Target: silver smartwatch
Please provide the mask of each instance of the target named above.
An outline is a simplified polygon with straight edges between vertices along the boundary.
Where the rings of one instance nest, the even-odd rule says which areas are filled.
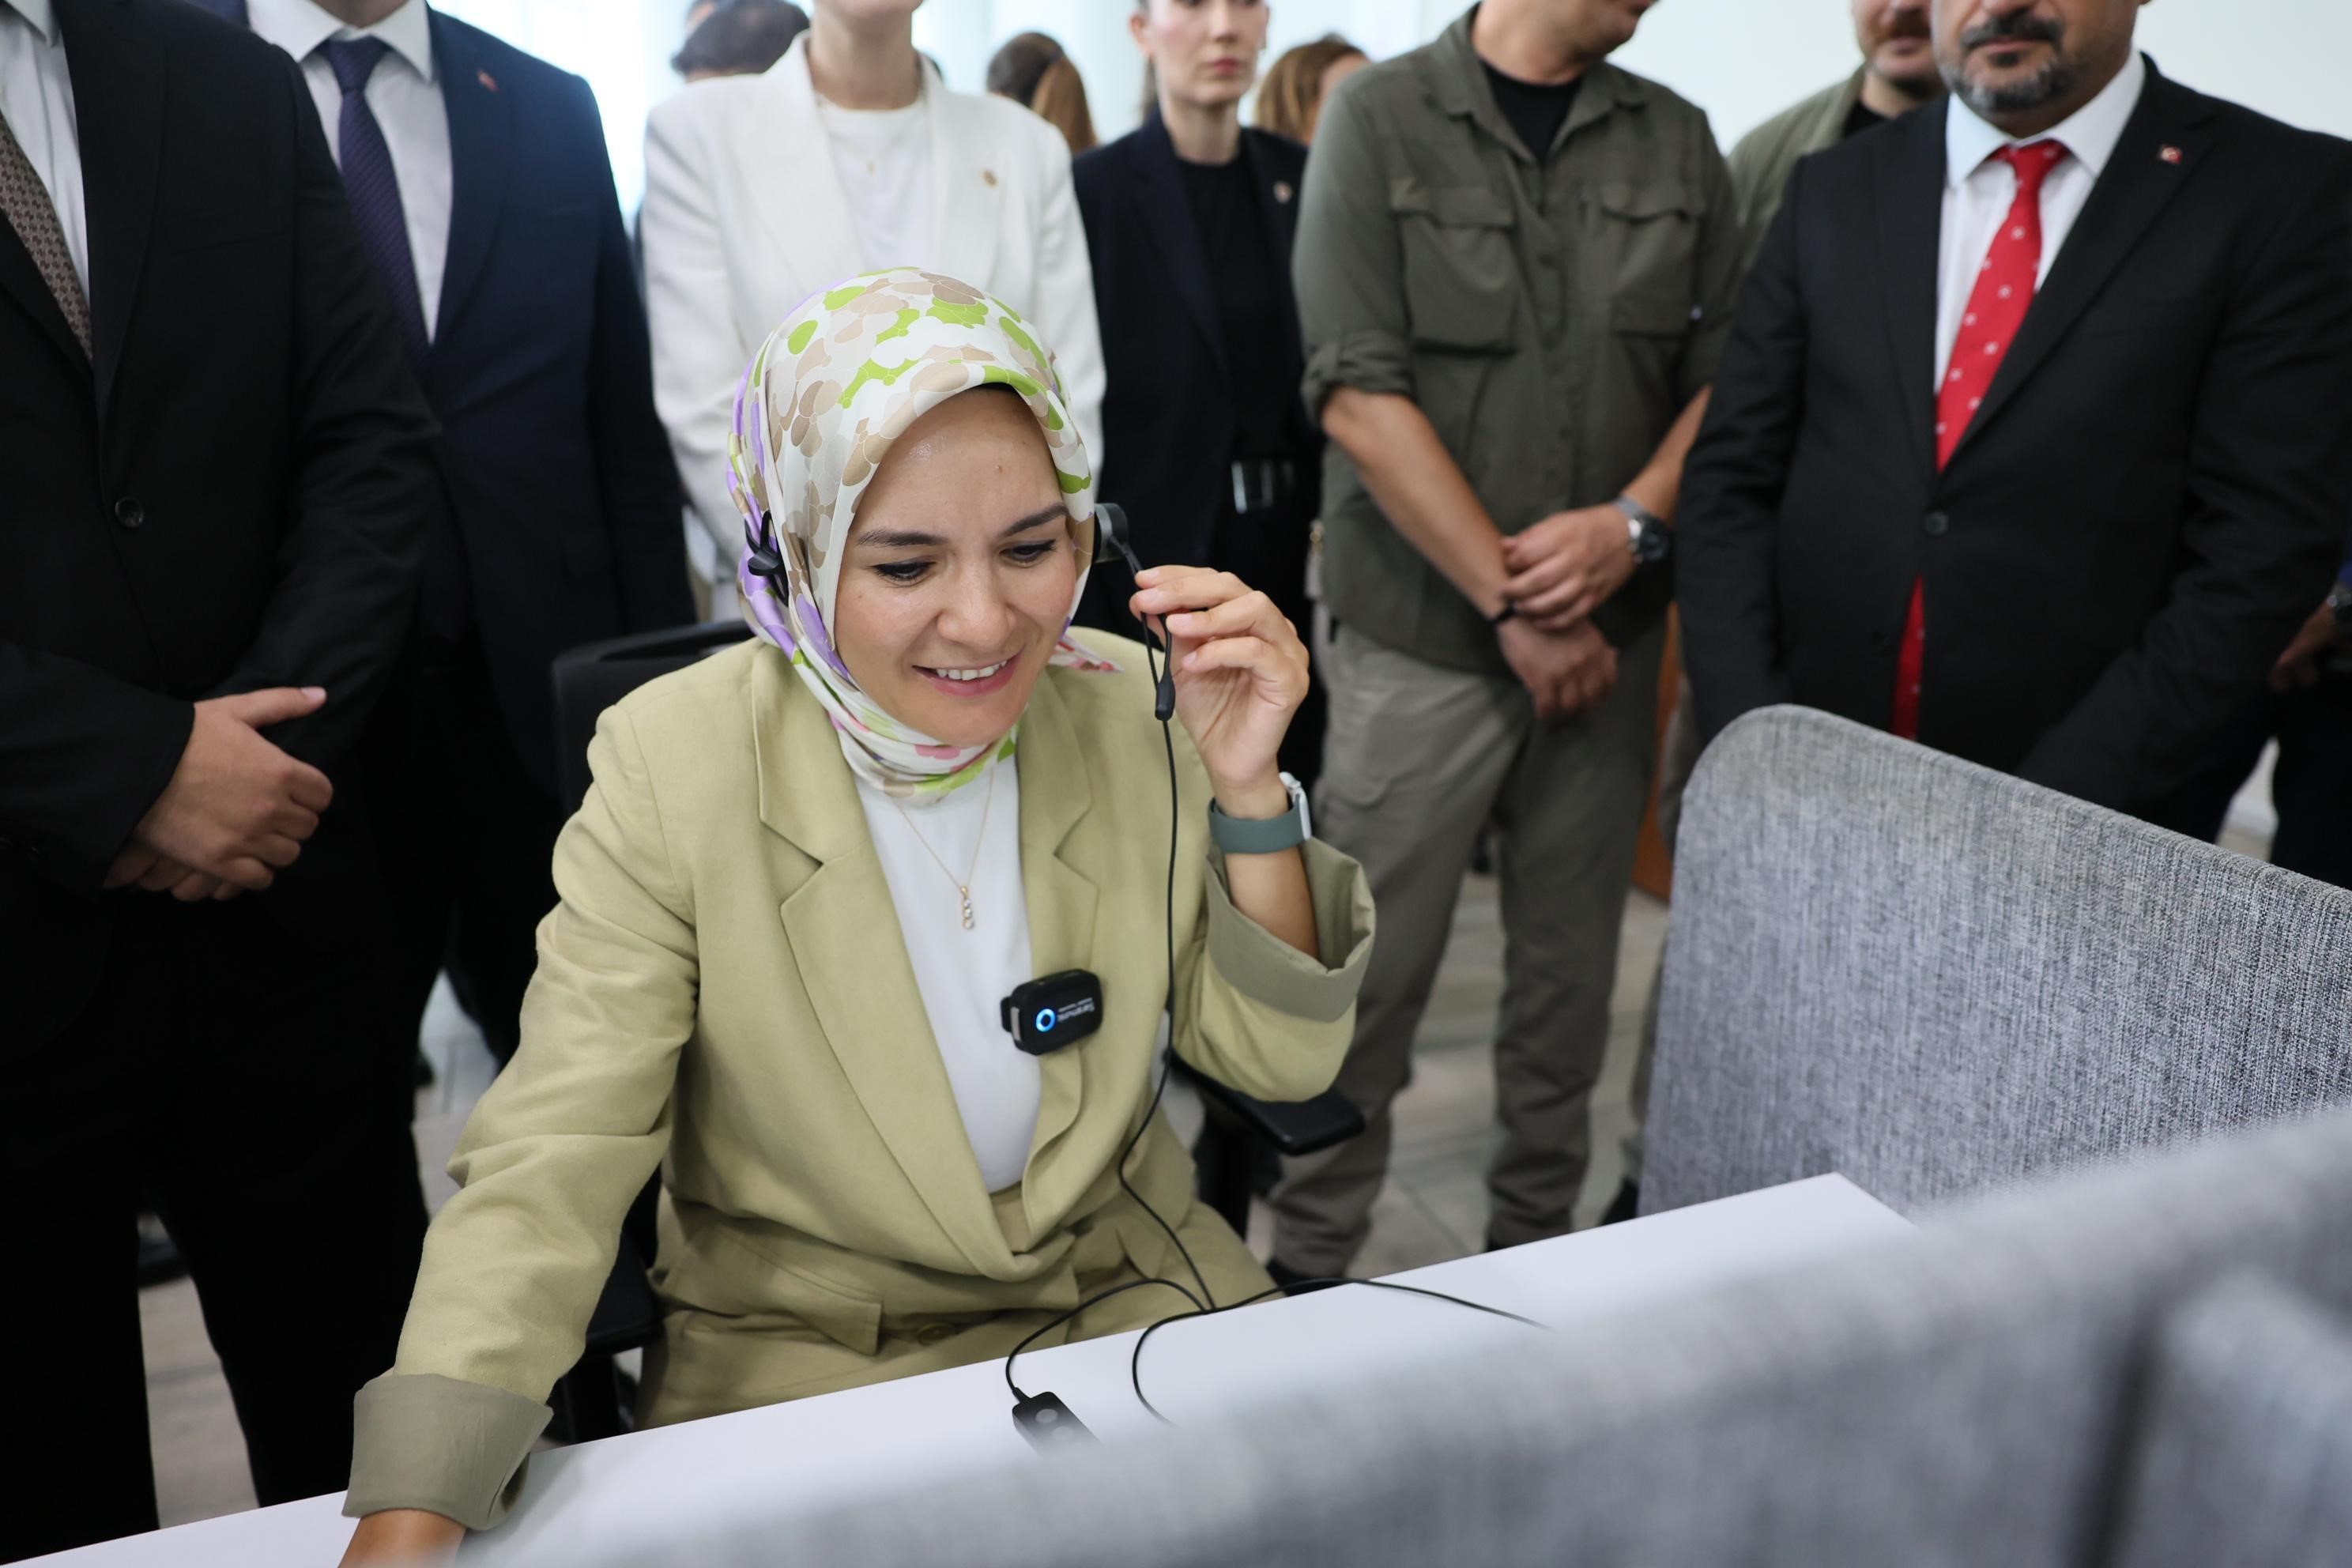
[[[1272,854],[1298,847],[1313,835],[1307,793],[1296,778],[1285,772],[1280,776],[1290,796],[1290,809],[1279,816],[1265,819],[1238,818],[1228,816],[1212,800],[1209,810],[1212,838],[1222,852],[1228,854]]]

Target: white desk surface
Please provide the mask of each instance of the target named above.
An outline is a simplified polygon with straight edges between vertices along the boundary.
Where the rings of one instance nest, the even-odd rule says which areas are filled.
[[[469,1541],[459,1563],[482,1568],[574,1562],[635,1536],[662,1532],[662,1520],[724,1512],[727,1497],[764,1492],[769,1510],[797,1495],[831,1508],[864,1493],[882,1498],[1020,1457],[1029,1447],[1013,1425],[1000,1361],[541,1453],[532,1458],[526,1496],[505,1525]],[[1557,1328],[1578,1317],[1644,1305],[1911,1233],[1911,1225],[1840,1176],[1829,1175],[1389,1278],[1511,1310]],[[1164,1329],[1143,1357],[1144,1389],[1175,1423],[1297,1381],[1322,1381],[1535,1331],[1521,1324],[1399,1292],[1341,1288]],[[39,1560],[54,1568],[333,1568],[352,1529],[336,1494],[135,1536]],[[1132,1332],[1023,1355],[1013,1374],[1026,1392],[1054,1391],[1106,1443],[1155,1426],[1128,1384]]]

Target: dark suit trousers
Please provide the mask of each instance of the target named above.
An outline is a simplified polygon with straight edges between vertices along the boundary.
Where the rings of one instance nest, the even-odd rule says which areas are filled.
[[[551,855],[564,816],[526,775],[508,725],[499,711],[479,641],[470,637],[455,649],[421,640],[410,651],[378,711],[370,739],[372,800],[387,847],[386,895],[398,980],[394,1011],[413,1026],[422,1019],[436,974],[446,966],[462,1005],[479,1026],[491,1053],[502,1065],[518,1047],[520,1002],[535,965],[536,925],[556,903]]]
[[[419,1258],[425,1220],[411,1134],[411,1057],[391,1048],[382,1018],[380,950],[361,939],[321,952],[296,943],[257,899],[183,907],[159,893],[113,892],[120,917],[100,985],[83,1014],[37,1052],[0,1062],[0,1100],[8,1119],[0,1167],[11,1202],[0,1207],[0,1254],[20,1266],[0,1295],[0,1342],[10,1349],[8,1392],[20,1436],[0,1517],[0,1562],[153,1529],[156,1521],[135,1268],[139,1208],[151,1201],[186,1259],[244,1430],[255,1491],[265,1506],[340,1489],[348,1483],[355,1391],[391,1364]]]
[[[2270,858],[2274,865],[2340,887],[2352,888],[2352,674],[2331,673],[2314,687],[2264,697],[2215,748],[2212,763],[2168,808],[2151,815],[2165,825],[2206,840],[2220,837],[2231,802],[2256,766],[2264,744],[2274,738],[2280,748],[2271,786],[2279,821]]]

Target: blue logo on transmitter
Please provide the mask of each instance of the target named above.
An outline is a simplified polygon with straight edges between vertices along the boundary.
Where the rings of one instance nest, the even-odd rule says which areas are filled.
[[[1058,1020],[1055,1010],[1050,1007],[1040,1009],[1034,1016],[1034,1026],[1040,1033],[1049,1032],[1055,1028]]]

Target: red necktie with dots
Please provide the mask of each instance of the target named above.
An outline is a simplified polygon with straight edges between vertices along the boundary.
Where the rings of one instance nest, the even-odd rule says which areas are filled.
[[[2001,149],[1991,155],[2013,167],[2017,190],[2011,211],[1992,242],[1973,289],[1938,394],[1936,419],[1937,456],[1939,471],[1949,463],[2025,320],[2036,292],[2042,252],[2041,195],[2045,179],[2067,153],[2061,142],[2045,141]],[[1899,654],[1892,731],[1905,739],[1917,739],[1924,647],[1924,581],[1915,584]]]

